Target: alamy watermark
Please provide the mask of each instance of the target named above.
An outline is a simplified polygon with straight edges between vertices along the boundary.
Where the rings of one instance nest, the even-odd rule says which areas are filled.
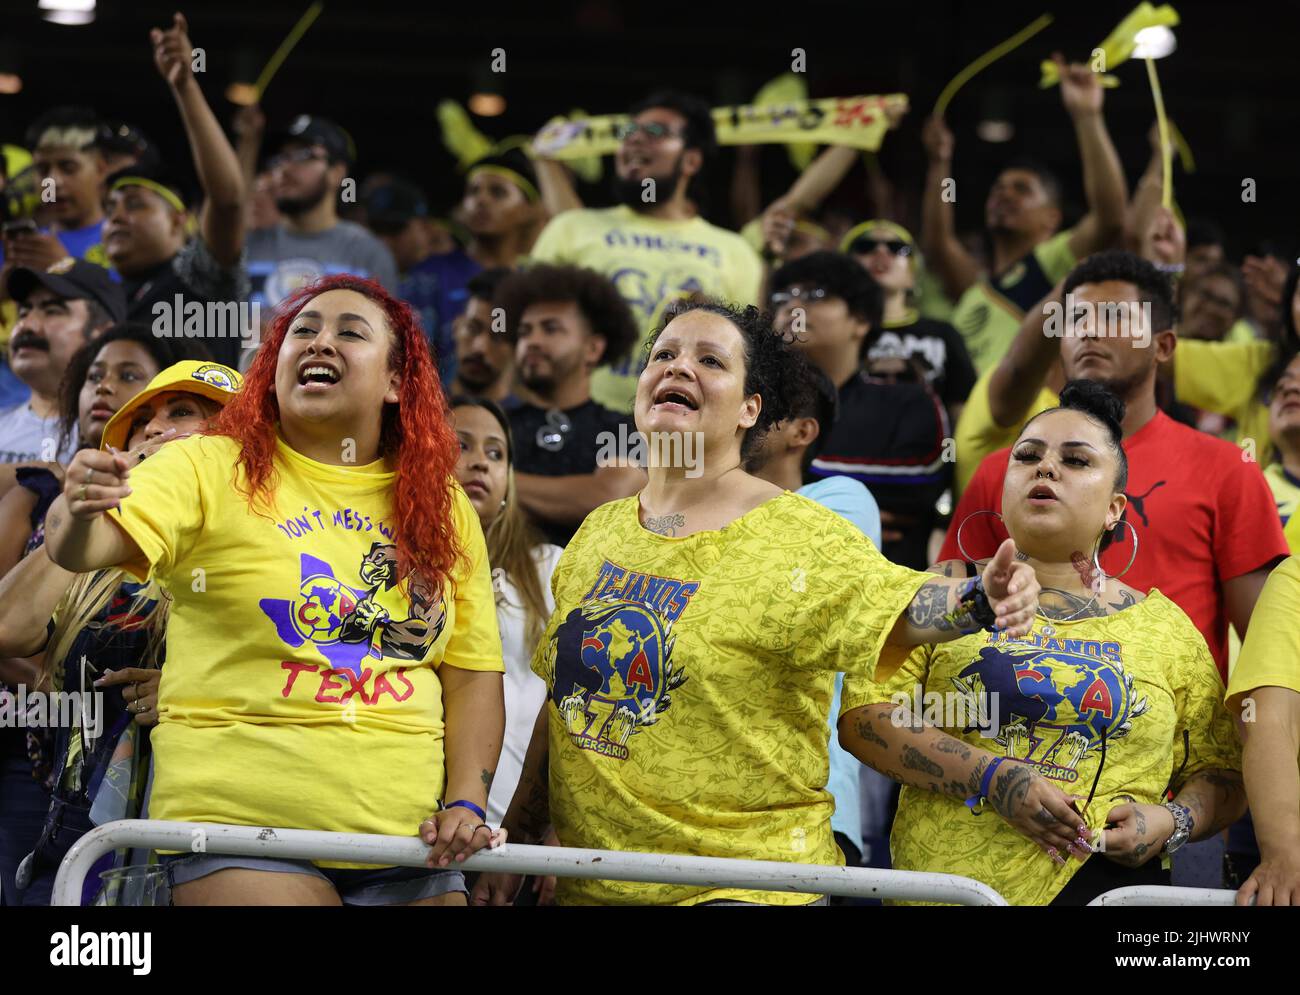
[[[1141,347],[1145,348],[1150,344],[1153,328],[1150,302],[1112,301],[1097,303],[1076,299],[1072,292],[1066,294],[1064,303],[1054,300],[1043,305],[1043,334],[1050,338],[1084,337],[1109,338],[1131,338]]]
[[[261,318],[261,302],[207,301],[187,300],[180,294],[176,294],[173,301],[158,301],[153,306],[152,333],[158,338],[238,338],[244,340],[242,349],[256,349],[260,344]]]
[[[629,433],[626,424],[620,424],[618,434],[608,431],[599,433],[596,440],[599,447],[595,461],[599,467],[684,468],[686,478],[697,478],[703,475],[703,455],[704,441],[702,432],[651,432],[647,435],[635,430]]]
[[[82,728],[90,738],[98,738],[103,728],[103,692],[28,691],[25,685],[19,684],[14,692],[7,688],[0,690],[0,728],[30,729],[45,728]]]
[[[916,727],[920,724],[964,731],[978,731],[982,738],[996,738],[1001,728],[998,692],[971,694],[959,691],[926,691],[920,683],[914,686],[910,695],[905,691],[894,692],[889,701],[894,707],[891,713],[891,723],[896,727]]]

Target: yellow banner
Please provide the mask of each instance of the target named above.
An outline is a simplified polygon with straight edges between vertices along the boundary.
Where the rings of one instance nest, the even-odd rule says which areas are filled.
[[[879,149],[889,125],[888,111],[897,115],[907,110],[908,98],[903,94],[893,94],[807,100],[763,106],[751,105],[717,108],[712,111],[719,144],[732,145],[783,143],[811,143],[846,146],[871,151]],[[546,158],[565,160],[613,153],[620,146],[619,127],[631,121],[627,115],[610,115],[579,120],[564,120],[553,122],[542,129],[533,142],[533,154]]]

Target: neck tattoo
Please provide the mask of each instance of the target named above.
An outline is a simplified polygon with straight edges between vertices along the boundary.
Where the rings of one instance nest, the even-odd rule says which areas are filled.
[[[644,524],[646,529],[665,536],[673,537],[677,536],[677,530],[685,526],[685,514],[675,513],[661,516],[647,517]]]

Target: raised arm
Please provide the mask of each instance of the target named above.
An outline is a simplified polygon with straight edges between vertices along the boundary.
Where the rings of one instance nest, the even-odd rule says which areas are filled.
[[[922,201],[921,241],[927,264],[939,278],[945,295],[954,302],[980,278],[980,267],[975,259],[963,246],[957,236],[953,198],[950,194],[953,182],[952,173],[953,137],[941,117],[930,117],[923,126],[923,139],[929,161]]]
[[[979,617],[985,599],[998,627],[1014,637],[1024,636],[1030,630],[1038,605],[1039,584],[1031,566],[1016,559],[1015,542],[1007,539],[977,578],[939,577],[926,581],[897,620],[886,641],[890,646],[910,646],[946,642],[980,630],[987,623]]]
[[[1062,102],[1072,118],[1079,147],[1088,212],[1073,229],[1069,242],[1070,249],[1076,258],[1081,258],[1117,243],[1123,231],[1127,197],[1126,184],[1121,163],[1106,128],[1102,111],[1103,93],[1099,78],[1089,67],[1079,64],[1067,65],[1059,52],[1055,57],[1059,70]]]
[[[192,48],[184,15],[176,12],[172,27],[165,31],[155,28],[150,33],[155,63],[159,72],[168,83],[178,107],[204,197],[200,220],[203,239],[215,259],[224,267],[232,266],[239,258],[243,247],[245,186],[239,159],[203,95],[192,71]]]
[[[543,206],[549,217],[554,217],[566,211],[580,209],[584,206],[578,194],[567,169],[557,161],[540,157],[532,160]]]
[[[1048,308],[1054,305],[1062,322],[1071,321],[1070,316],[1063,314],[1063,279],[1049,293],[1026,312],[1014,339],[992,374],[988,384],[989,409],[994,422],[1000,427],[1007,428],[1022,424],[1041,390],[1053,364],[1060,359],[1060,336],[1047,334],[1044,321]]]
[[[924,723],[903,707],[887,703],[858,707],[842,714],[837,725],[841,746],[865,764],[906,785],[946,795],[960,801],[983,795],[995,812],[1060,863],[1065,863],[1060,851],[1073,852],[1082,860],[1090,853],[1086,841],[1092,835],[1066,795],[1026,764],[998,757]]]
[[[131,493],[128,464],[123,455],[87,449],[79,451],[68,468],[63,492],[52,504],[45,521],[45,547],[50,559],[57,565],[76,574],[130,562],[142,555],[139,548],[126,532],[104,514]]]

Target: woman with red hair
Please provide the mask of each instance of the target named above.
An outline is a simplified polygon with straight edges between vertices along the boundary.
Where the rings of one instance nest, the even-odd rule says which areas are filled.
[[[82,451],[68,468],[65,490],[47,515],[46,545],[54,562],[78,572],[118,565],[140,579],[156,578],[173,601],[168,637],[168,670],[159,695],[152,818],[394,835],[418,833],[432,846],[428,868],[375,868],[346,862],[249,859],[197,852],[168,857],[175,904],[465,904],[465,882],[454,864],[493,840],[483,814],[503,734],[502,656],[485,545],[477,515],[454,477],[458,443],[422,332],[410,309],[369,280],[336,275],[299,291],[281,306],[237,396],[208,433],[177,441],[135,467],[117,452]]]

